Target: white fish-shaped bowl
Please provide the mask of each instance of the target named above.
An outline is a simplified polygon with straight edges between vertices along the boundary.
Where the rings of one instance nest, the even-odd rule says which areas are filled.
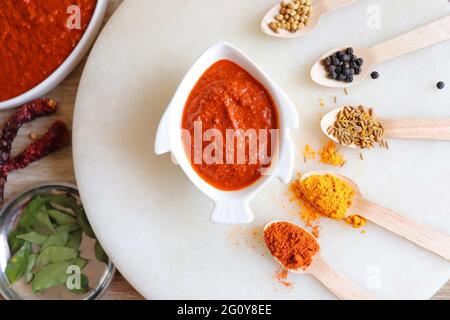
[[[299,124],[297,111],[288,96],[246,55],[230,43],[220,42],[209,48],[193,65],[184,77],[176,91],[160,122],[157,132],[155,144],[155,152],[159,155],[170,152],[177,163],[196,187],[209,197],[213,201],[215,206],[211,218],[214,223],[229,224],[239,224],[248,223],[253,220],[253,213],[249,205],[252,198],[275,177],[286,183],[290,181],[293,173],[295,149],[290,135],[291,131],[297,129]],[[216,62],[224,59],[234,62],[243,68],[260,83],[264,86],[271,96],[277,108],[279,125],[279,138],[276,149],[275,155],[272,155],[270,168],[257,180],[252,184],[242,189],[234,191],[226,191],[216,188],[200,177],[194,169],[183,144],[182,133],[182,121],[185,105],[191,92],[206,70]]]

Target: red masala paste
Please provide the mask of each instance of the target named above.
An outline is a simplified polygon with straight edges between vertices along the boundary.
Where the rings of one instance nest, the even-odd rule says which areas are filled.
[[[94,12],[97,0],[1,0],[0,7],[0,101],[4,101],[15,97],[31,89],[47,78],[55,70],[59,67],[70,54],[81,38]],[[67,22],[73,12],[66,13],[71,5],[79,5],[81,29],[69,29]]]
[[[244,130],[253,129],[257,132],[261,129],[266,129],[268,133],[266,156],[271,156],[271,140],[270,129],[278,129],[278,116],[276,107],[268,91],[244,69],[233,62],[226,60],[221,60],[212,65],[202,76],[192,91],[186,103],[181,128],[189,130],[191,137],[191,162],[194,169],[206,182],[219,189],[229,191],[242,189],[253,183],[262,175],[261,171],[263,167],[269,167],[271,162],[265,163],[261,160],[263,156],[259,147],[257,157],[258,161],[251,163],[249,156],[249,139],[245,139],[245,162],[240,164],[237,161],[237,153],[233,152],[235,160],[232,164],[226,162],[226,129],[240,129]],[[203,161],[199,164],[194,161],[194,121],[201,121],[203,133],[209,129],[218,129],[223,135],[223,163],[215,163],[209,164]],[[212,141],[203,141],[202,146],[204,150]],[[233,142],[236,150],[237,139]],[[258,136],[258,144],[260,147],[260,140]]]

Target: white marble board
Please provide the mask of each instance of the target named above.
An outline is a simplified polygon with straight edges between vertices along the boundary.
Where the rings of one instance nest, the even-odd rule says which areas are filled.
[[[264,247],[250,233],[273,218],[299,222],[297,206],[288,202],[287,187],[275,180],[251,203],[256,215],[254,223],[240,227],[210,224],[211,202],[190,183],[180,169],[172,164],[168,156],[158,157],[152,151],[158,121],[183,75],[198,56],[213,43],[224,40],[232,42],[244,51],[286,91],[298,107],[301,126],[294,136],[299,151],[295,169],[302,171],[324,167],[314,162],[304,164],[301,151],[307,142],[317,149],[326,141],[318,126],[319,116],[335,107],[331,97],[336,95],[339,106],[346,104],[372,106],[381,117],[450,117],[450,41],[391,61],[377,67],[382,77],[376,81],[369,79],[345,95],[342,90],[327,89],[314,84],[309,77],[310,66],[323,52],[342,44],[369,46],[449,14],[450,4],[447,0],[364,0],[325,17],[314,33],[302,39],[282,40],[268,37],[259,30],[259,20],[276,1],[266,0],[197,0],[181,1],[125,0],[103,31],[92,52],[83,75],[77,99],[74,123],[74,156],[77,180],[87,213],[99,238],[113,261],[128,280],[147,298],[209,298],[304,299],[335,298],[319,283],[308,275],[289,275],[293,288],[285,288],[273,277],[278,268]],[[368,198],[418,221],[450,233],[450,144],[446,142],[390,141],[390,151],[376,149],[365,153],[364,161],[359,160],[358,151],[343,150],[348,162],[340,171],[357,181]],[[322,220],[320,240],[324,257],[337,269],[380,298],[429,298],[450,278],[450,264],[390,233],[370,224],[365,227],[365,234],[339,222]],[[367,29],[368,12],[380,9],[381,29]],[[438,80],[447,81],[447,89],[440,91],[434,87]],[[326,101],[324,108],[319,105],[319,99]]]

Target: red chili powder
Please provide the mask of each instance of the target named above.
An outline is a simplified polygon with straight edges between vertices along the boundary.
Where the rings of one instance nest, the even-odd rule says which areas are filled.
[[[282,269],[276,272],[275,277],[279,282],[279,283],[288,288],[293,288],[293,283],[288,281],[287,280],[288,276],[288,272],[286,269],[282,268]]]
[[[67,58],[81,39],[91,19],[98,0],[2,0],[0,6],[0,101],[4,101],[15,97],[33,88],[53,73]],[[69,10],[74,5],[79,7],[80,28],[69,29],[70,23],[75,11]]]
[[[311,265],[313,257],[319,252],[320,246],[314,237],[307,231],[291,223],[285,222],[277,222],[271,224],[264,232],[264,236],[266,244],[273,256],[279,260],[286,269],[294,270],[301,269],[305,270]]]

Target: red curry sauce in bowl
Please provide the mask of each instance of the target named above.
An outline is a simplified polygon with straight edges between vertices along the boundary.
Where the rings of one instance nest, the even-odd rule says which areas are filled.
[[[277,109],[273,100],[266,88],[239,65],[229,60],[224,59],[212,64],[200,78],[190,94],[183,113],[182,127],[189,131],[192,141],[194,136],[194,122],[199,121],[202,126],[202,134],[211,129],[218,130],[223,138],[227,139],[227,130],[241,130],[245,132],[250,129],[254,129],[256,133],[262,130],[267,130],[266,155],[270,158],[272,148],[271,129],[279,129]],[[262,152],[258,152],[256,161],[251,163],[249,154],[250,150],[249,139],[245,139],[245,160],[239,164],[236,152],[232,153],[232,161],[227,162],[227,145],[222,139],[220,149],[222,162],[208,163],[204,161],[195,164],[195,143],[191,142],[189,146],[192,166],[199,176],[208,183],[216,188],[229,191],[242,189],[252,184],[261,177],[263,168],[270,167],[270,161],[266,162],[261,159],[265,156]],[[210,145],[212,141],[202,141],[202,151]],[[233,139],[233,151],[237,149],[237,139]],[[256,136],[256,144],[264,143]]]
[[[253,213],[250,207],[250,200],[275,177],[285,183],[289,182],[293,174],[295,149],[290,133],[299,127],[297,112],[294,105],[285,92],[246,55],[235,46],[227,42],[219,42],[207,49],[194,63],[182,79],[162,117],[157,130],[154,147],[155,153],[159,155],[171,153],[173,162],[179,165],[191,182],[215,204],[210,220],[215,223],[228,224],[250,223],[253,219]]]
[[[0,108],[8,108],[16,106],[43,95],[53,88],[68,75],[85,54],[99,28],[105,12],[107,0],[2,0],[0,7]],[[28,97],[26,93],[31,93]]]

